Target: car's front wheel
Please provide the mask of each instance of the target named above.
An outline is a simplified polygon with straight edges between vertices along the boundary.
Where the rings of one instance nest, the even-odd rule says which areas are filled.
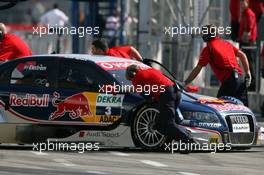
[[[156,122],[157,117],[159,117],[159,112],[155,106],[156,105],[146,105],[138,111],[136,115],[133,120],[131,129],[132,131],[132,137],[136,146],[140,147],[145,149],[156,150],[160,149],[162,145],[166,142],[167,138],[158,131],[157,130],[155,126],[156,125],[155,120]]]

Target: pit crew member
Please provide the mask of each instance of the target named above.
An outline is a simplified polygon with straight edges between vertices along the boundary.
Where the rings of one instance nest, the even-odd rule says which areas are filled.
[[[197,65],[192,71],[188,77],[184,82],[185,86],[192,82],[196,77],[200,73],[201,69],[209,63],[213,71],[218,79],[221,83],[221,86],[218,92],[217,97],[226,96],[231,96],[236,98],[242,101],[244,105],[248,105],[247,91],[247,87],[249,87],[251,82],[251,75],[248,60],[246,55],[240,50],[235,47],[230,43],[220,38],[219,36],[212,32],[208,32],[208,34],[202,35],[203,40],[208,44],[202,51]],[[246,83],[244,80],[243,73],[241,68],[236,57],[240,59],[244,68],[246,80]],[[215,26],[211,25],[203,26],[209,29],[206,31],[214,31],[210,29]]]
[[[8,33],[7,32],[6,26],[2,23],[0,23],[0,62],[3,62],[26,56],[28,56],[32,55],[32,52],[28,45],[20,38],[17,35]]]
[[[158,102],[158,106],[160,113],[160,117],[157,118],[156,124],[157,130],[161,133],[176,141],[180,140],[184,143],[189,143],[194,141],[190,136],[186,129],[178,126],[175,121],[175,110],[179,104],[181,98],[181,94],[178,90],[174,82],[173,82],[165,76],[158,70],[153,68],[143,69],[140,68],[136,65],[131,65],[127,67],[126,74],[126,78],[131,81],[134,87],[140,86],[143,87],[147,85],[151,88],[155,86],[159,88],[154,91],[154,87],[151,91],[150,95],[154,101]]]
[[[117,46],[110,48],[108,48],[108,46],[107,42],[103,39],[97,39],[92,42],[92,44],[91,53],[94,55],[105,55],[117,57],[133,59],[140,61],[142,61],[142,57],[140,54],[134,47],[130,46]]]

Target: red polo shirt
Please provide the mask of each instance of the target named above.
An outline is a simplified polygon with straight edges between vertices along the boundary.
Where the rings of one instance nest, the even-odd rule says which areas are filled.
[[[111,48],[106,51],[106,55],[115,57],[126,58],[132,58],[130,57],[131,53],[131,46],[116,46]]]
[[[217,39],[214,39],[209,42],[209,46],[206,46],[202,51],[198,64],[201,66],[205,66],[209,63],[212,69],[219,81],[223,82],[222,83],[230,77],[233,69],[237,69],[240,74],[242,75],[242,70],[238,63],[236,56],[238,51],[239,50],[230,43],[220,38],[215,38]]]
[[[165,85],[164,86],[163,88],[167,86],[173,86],[174,84],[172,81],[162,74],[162,72],[158,70],[153,68],[148,68],[150,69],[140,70],[138,71],[135,76],[132,80],[132,84],[136,87],[139,85],[143,87],[143,86],[148,85],[152,88],[154,84],[157,87],[159,87],[158,90],[153,88],[152,91],[150,89],[150,94],[155,100],[159,100],[160,94],[161,88],[160,90],[161,85]],[[153,92],[154,91],[156,92]]]
[[[250,32],[250,39],[248,39],[252,42],[254,42],[256,41],[257,33],[257,29],[256,18],[254,13],[250,8],[246,8],[243,12],[241,17],[240,26],[239,37],[241,41],[244,32]]]
[[[234,21],[235,21],[239,22],[240,14],[240,0],[230,0],[230,4],[229,8],[231,16],[231,20]]]
[[[14,34],[5,34],[5,35],[2,41],[0,41],[0,61],[6,61],[11,60],[22,57],[32,55],[32,52],[28,45],[21,39],[16,35]]]

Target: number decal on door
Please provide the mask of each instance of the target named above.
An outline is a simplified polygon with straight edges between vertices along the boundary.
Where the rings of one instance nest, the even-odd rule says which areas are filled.
[[[104,109],[106,109],[105,115],[110,116],[111,114],[111,108],[112,107],[108,106]]]

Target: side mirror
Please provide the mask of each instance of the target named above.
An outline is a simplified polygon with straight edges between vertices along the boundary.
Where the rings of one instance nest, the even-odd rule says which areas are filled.
[[[199,87],[198,86],[188,85],[187,87],[186,85],[186,90],[187,92],[196,93],[199,91]]]

